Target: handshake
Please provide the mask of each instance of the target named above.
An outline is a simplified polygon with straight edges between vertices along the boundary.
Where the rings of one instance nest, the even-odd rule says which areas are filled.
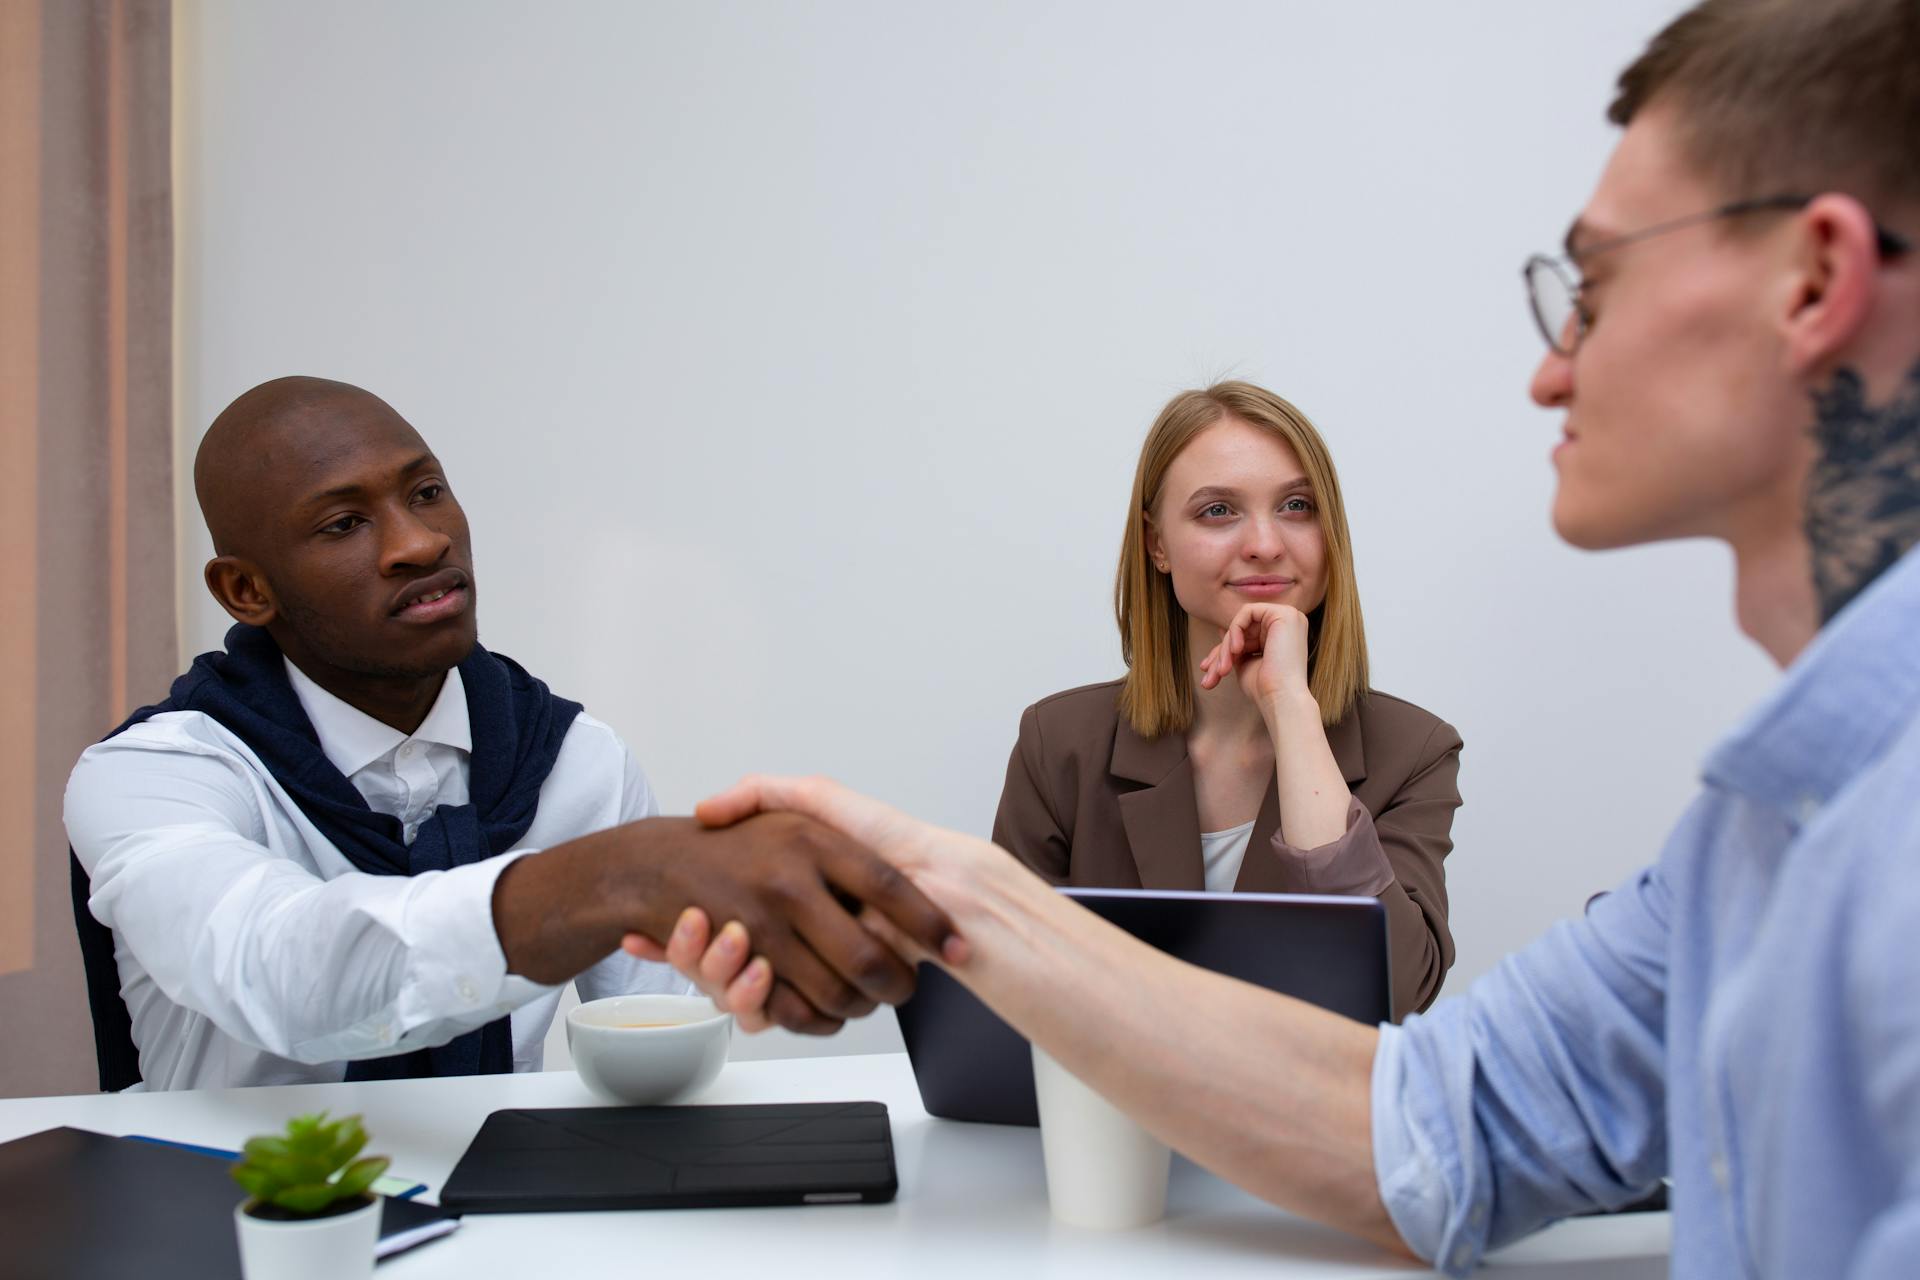
[[[899,1004],[914,992],[914,967],[922,958],[962,965],[970,952],[949,914],[919,885],[940,862],[957,872],[992,846],[930,826],[824,780],[751,777],[697,807],[695,818],[649,817],[520,858],[496,882],[492,915],[509,971],[542,983],[562,983],[619,947],[641,958],[670,961],[739,1015],[749,1030],[772,1024],[806,1034],[829,1034],[882,1003]]]

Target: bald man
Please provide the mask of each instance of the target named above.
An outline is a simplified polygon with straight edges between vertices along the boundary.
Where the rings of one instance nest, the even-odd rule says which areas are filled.
[[[783,1023],[816,1032],[911,993],[912,971],[849,912],[870,908],[936,948],[950,938],[946,918],[886,864],[824,826],[783,816],[716,833],[661,816],[644,776],[614,732],[478,641],[477,586],[465,516],[433,451],[390,405],[356,386],[288,377],[248,390],[212,423],[197,454],[194,485],[217,552],[204,571],[208,589],[235,621],[222,652],[202,655],[169,693],[82,756],[70,779],[65,808],[103,1088],[170,1089],[534,1070],[564,982],[576,979],[583,997],[686,988],[672,971],[622,952],[622,939],[663,941],[688,906],[744,923],[783,981]]]

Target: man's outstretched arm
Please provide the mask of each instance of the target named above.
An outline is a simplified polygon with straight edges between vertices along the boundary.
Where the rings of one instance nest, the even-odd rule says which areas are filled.
[[[934,828],[821,780],[754,779],[700,808],[703,820],[725,823],[749,812],[784,807],[813,814],[885,854],[951,913],[965,934],[972,957],[946,966],[1013,1025],[1183,1154],[1275,1204],[1465,1275],[1487,1249],[1569,1213],[1622,1204],[1644,1193],[1666,1171],[1664,1005],[1668,894],[1659,869],[1648,870],[1457,997],[1400,1028],[1371,1029],[1286,997],[1188,966],[1146,946],[1051,891],[991,844]],[[743,931],[729,924],[734,958],[704,947],[704,920],[671,944],[668,957],[747,1022],[767,984],[767,965],[739,966]]]
[[[1027,1037],[1170,1145],[1221,1176],[1293,1212],[1325,1222],[1404,1254],[1408,1251],[1381,1201],[1372,1156],[1370,1081],[1378,1030],[1310,1005],[1173,960],[1055,893],[1005,852],[986,842],[931,827],[828,783],[763,781],[751,801],[739,790],[701,807],[702,820],[724,823],[757,809],[785,807],[808,813],[884,854],[951,914],[966,943],[966,958],[949,970]],[[703,921],[675,937],[666,955],[750,1021],[768,969],[721,965],[701,973],[706,940]],[[909,939],[894,937],[901,950],[921,955]],[[729,998],[727,981],[746,979]],[[767,954],[749,925],[753,949]]]
[[[703,831],[690,819],[649,818],[534,853],[510,855],[416,878],[349,873],[326,880],[262,844],[255,782],[231,760],[126,734],[88,750],[69,780],[66,815],[71,842],[91,880],[91,909],[128,947],[169,1000],[211,1020],[224,1034],[283,1058],[314,1063],[377,1057],[444,1042],[508,1012],[540,992],[533,984],[565,981],[616,951],[628,930],[665,932],[690,903],[752,923],[785,967],[767,1008],[797,1030],[828,1031],[882,999],[902,999],[912,988],[911,970],[850,913],[863,910],[926,946],[957,946],[947,917],[889,865],[845,837],[798,815],[771,815],[724,832]]]

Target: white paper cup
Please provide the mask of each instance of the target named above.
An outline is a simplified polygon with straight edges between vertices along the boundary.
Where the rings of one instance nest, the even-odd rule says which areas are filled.
[[[1108,1230],[1140,1227],[1160,1220],[1165,1214],[1171,1153],[1167,1146],[1060,1065],[1036,1045],[1032,1056],[1049,1199],[1054,1218],[1071,1225]]]

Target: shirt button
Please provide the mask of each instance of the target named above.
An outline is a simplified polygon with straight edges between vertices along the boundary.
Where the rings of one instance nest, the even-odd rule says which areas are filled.
[[[414,749],[413,744],[409,742],[401,745],[398,752],[399,758],[404,759],[409,758],[412,754]]]
[[[1476,1204],[1469,1213],[1469,1224],[1477,1228],[1484,1225],[1487,1219],[1487,1207],[1483,1204]]]
[[[1467,1267],[1471,1259],[1471,1249],[1465,1244],[1460,1244],[1453,1252],[1451,1262],[1453,1270],[1464,1271]]]
[[[1730,1170],[1724,1155],[1715,1155],[1710,1162],[1710,1173],[1717,1187],[1723,1191],[1728,1190],[1730,1185]]]
[[[1820,797],[1813,795],[1803,795],[1798,802],[1798,812],[1801,825],[1809,825],[1819,813],[1821,806]]]
[[[476,1001],[477,993],[474,986],[470,980],[464,977],[458,980],[457,989],[462,998],[470,1003]]]

